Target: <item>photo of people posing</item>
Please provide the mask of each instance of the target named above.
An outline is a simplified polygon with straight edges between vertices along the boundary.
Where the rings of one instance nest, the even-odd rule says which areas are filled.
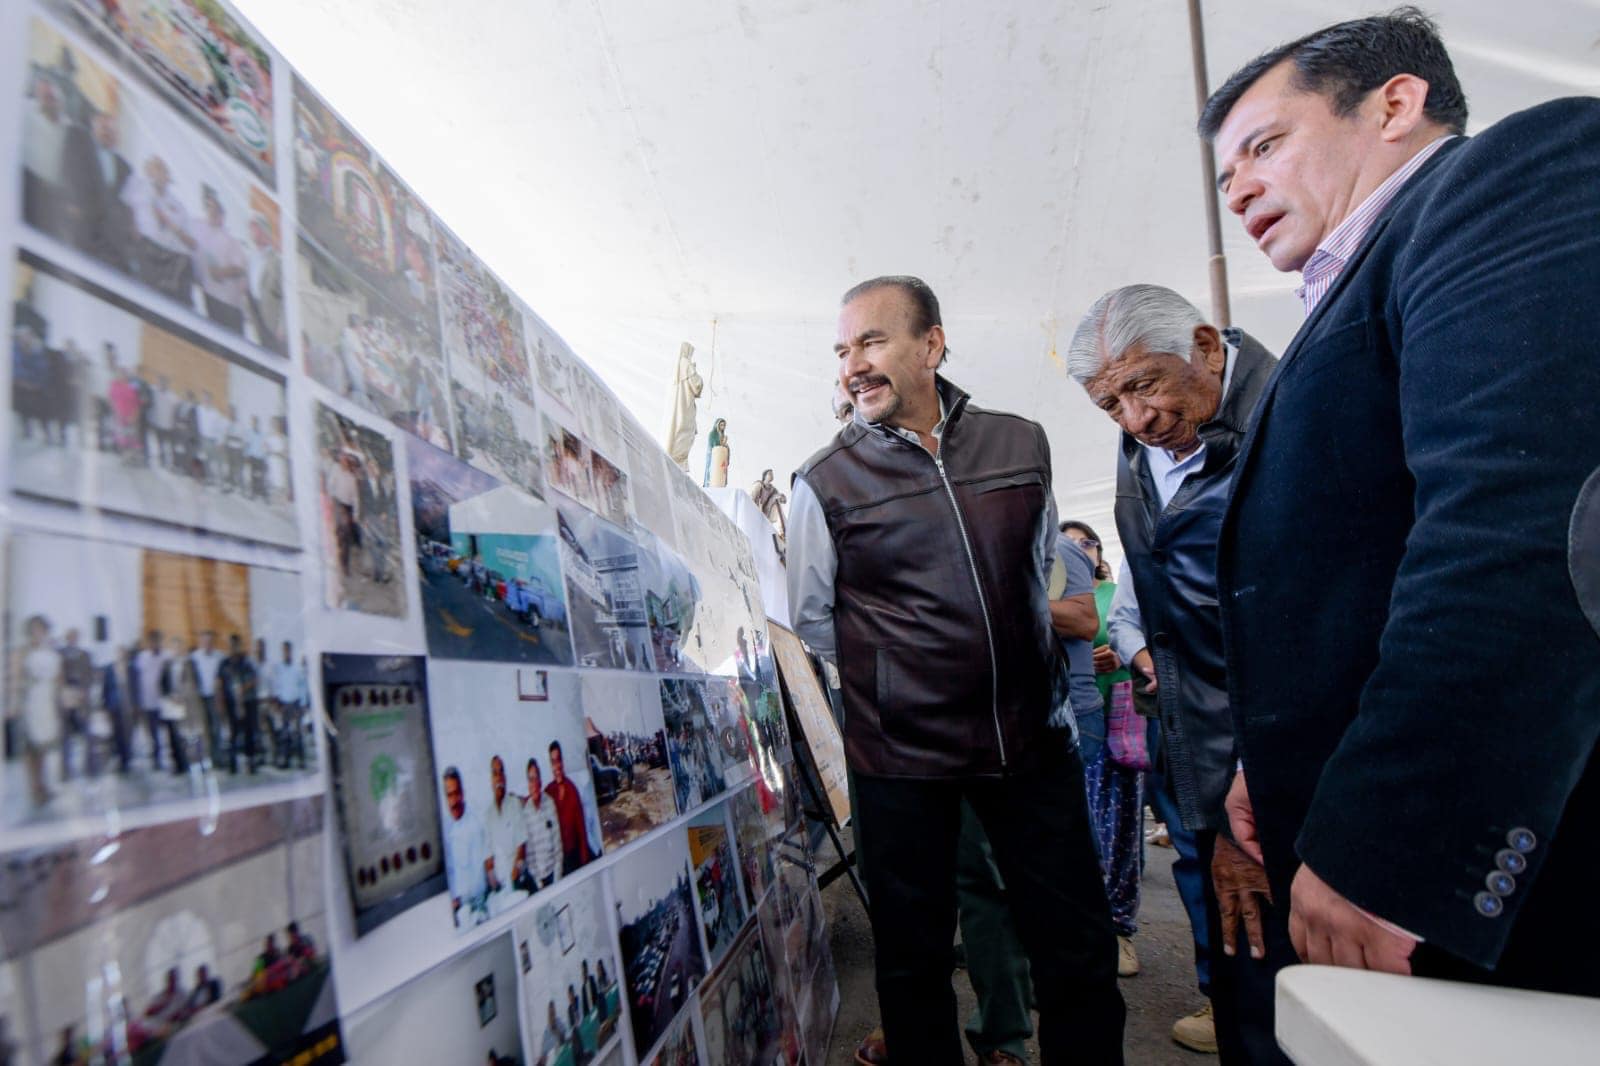
[[[29,225],[232,334],[277,354],[285,352],[282,247],[278,205],[242,166],[201,137],[166,102],[114,75],[96,52],[79,44],[74,36],[37,16],[30,22],[28,84],[23,101],[22,218]]]
[[[273,65],[265,46],[220,4],[203,0],[138,0],[111,4],[98,0],[49,0],[49,6],[107,57],[154,90],[218,144],[252,169],[258,179],[270,186],[274,184]]]
[[[329,752],[341,842],[358,936],[370,931],[388,919],[446,889],[440,813],[432,787],[435,780],[424,657],[418,656],[376,656],[326,653],[321,662]]]
[[[26,530],[12,535],[8,558],[6,651],[8,668],[3,821],[12,827],[189,799],[206,794],[297,780],[317,770],[304,658],[303,605],[299,575],[289,572]]]
[[[521,1014],[515,1007],[517,964],[510,934],[504,932],[447,961],[352,1014],[345,1027],[351,1063],[460,1064],[464,1066],[524,1066]]]
[[[283,378],[24,251],[17,262],[13,292],[11,465],[15,491],[283,546],[300,544],[292,493]]]
[[[550,671],[500,664],[475,664],[434,660],[428,665],[433,743],[452,914],[458,928],[470,928],[512,908],[602,855],[603,841],[584,734],[578,676],[571,671]]]
[[[690,859],[711,968],[716,968],[744,924],[747,912],[741,899],[734,844],[727,825],[727,805],[724,801],[690,819],[684,829],[688,845]]]
[[[608,872],[620,924],[620,946],[630,1005],[629,1010],[635,1049],[642,1062],[690,998],[706,973],[685,837],[676,831],[649,842],[623,857]]]
[[[331,608],[395,617],[405,615],[406,591],[402,566],[402,546],[392,443],[382,434],[361,425],[322,404],[315,405],[317,440],[325,604]]]
[[[448,453],[408,437],[408,464],[424,626],[431,655],[447,658],[572,665],[573,647],[561,566],[557,509],[464,463]]]
[[[579,666],[651,672],[655,669],[655,657],[646,621],[638,548],[626,534],[589,511],[569,505],[558,506],[563,569],[566,580],[574,646]]]
[[[534,913],[518,921],[514,929],[525,964],[523,975],[524,1023],[534,1066],[591,1066],[618,1046],[621,1029],[621,972],[612,942],[600,878],[589,878],[534,908]]]
[[[432,256],[433,222],[427,209],[341,120],[297,77],[294,82],[295,148],[299,231],[297,281],[306,372],[322,385],[435,445],[450,449],[447,377],[439,333],[437,296]]]
[[[121,831],[116,848],[106,849],[103,835],[0,855],[0,896],[11,904],[0,912],[0,940],[7,956],[31,973],[48,975],[61,994],[34,996],[21,1028],[22,1061],[40,1063],[290,1061],[327,1065],[346,1061],[331,970],[322,876],[323,836],[322,799],[317,797]]]
[[[590,763],[606,847],[611,851],[677,816],[658,684],[654,680],[610,673],[583,672],[580,680]]]
[[[800,1051],[796,1032],[783,1028],[784,1015],[758,928],[752,925],[737,942],[723,967],[711,977],[701,995],[702,1019],[709,1061],[730,1066],[794,1066]]]
[[[685,813],[725,791],[724,757],[708,715],[705,687],[701,681],[667,677],[660,682],[660,688],[669,759],[675,784],[679,813]]]

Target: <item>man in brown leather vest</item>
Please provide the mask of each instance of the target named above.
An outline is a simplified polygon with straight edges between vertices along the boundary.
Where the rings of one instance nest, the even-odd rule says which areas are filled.
[[[1116,986],[1116,946],[1090,831],[1045,586],[1056,533],[1048,443],[1039,424],[970,406],[966,394],[936,374],[946,352],[937,299],[919,278],[891,277],[868,280],[844,295],[838,329],[839,378],[857,405],[854,420],[796,472],[790,525],[789,586],[794,628],[820,656],[837,661],[842,681],[846,756],[858,783],[856,811],[872,909],[877,987],[889,1050],[896,1064],[955,1064],[963,1061],[950,976],[956,911],[955,870],[962,800],[967,799],[990,839],[1032,967],[1044,1062],[1120,1063],[1124,1008]]]

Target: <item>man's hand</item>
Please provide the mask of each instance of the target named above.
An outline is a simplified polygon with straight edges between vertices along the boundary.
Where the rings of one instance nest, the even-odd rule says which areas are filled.
[[[1095,674],[1104,674],[1114,672],[1122,667],[1122,662],[1110,645],[1099,645],[1093,649],[1093,666]]]
[[[1289,934],[1296,953],[1304,962],[1411,975],[1410,958],[1417,945],[1416,939],[1387,927],[1343,897],[1305,865],[1301,865],[1292,883]]]
[[[1263,866],[1246,855],[1225,836],[1219,834],[1216,839],[1211,866],[1211,874],[1219,907],[1224,953],[1230,956],[1235,955],[1238,931],[1242,920],[1252,958],[1260,959],[1265,957],[1262,908],[1272,902],[1270,888]]]
[[[1142,648],[1133,656],[1132,665],[1149,680],[1149,685],[1141,691],[1147,694],[1152,694],[1157,691],[1158,685],[1156,670],[1151,656],[1147,648]]]
[[[1257,831],[1251,803],[1247,789],[1244,772],[1240,770],[1236,774],[1227,794],[1224,805],[1234,842],[1251,859],[1258,864],[1264,864],[1264,859]]]

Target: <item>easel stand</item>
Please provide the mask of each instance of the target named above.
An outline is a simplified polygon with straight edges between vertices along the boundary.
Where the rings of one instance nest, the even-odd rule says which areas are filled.
[[[801,807],[804,825],[813,820],[822,824],[838,859],[823,869],[818,861],[817,882],[820,889],[826,887],[841,876],[848,876],[864,909],[868,907],[867,894],[855,868],[855,852],[845,848],[839,832],[841,827],[823,793],[813,754],[793,707],[793,701],[787,680],[779,677],[793,753],[801,790]]]

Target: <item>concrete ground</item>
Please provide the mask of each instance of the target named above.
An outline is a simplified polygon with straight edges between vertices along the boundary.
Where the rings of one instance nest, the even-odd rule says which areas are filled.
[[[1195,988],[1192,944],[1187,919],[1173,883],[1170,867],[1177,854],[1169,848],[1146,848],[1146,863],[1135,944],[1142,966],[1141,975],[1118,982],[1128,1007],[1124,1047],[1128,1066],[1205,1066],[1216,1058],[1189,1051],[1172,1042],[1169,1031],[1175,1019],[1204,1005]],[[872,942],[867,916],[848,879],[841,877],[822,892],[840,988],[840,1007],[825,1066],[852,1066],[854,1049],[860,1038],[878,1023],[876,996],[873,983]],[[961,1018],[965,1020],[974,1009],[975,999],[964,970],[957,970],[954,981]],[[1029,1041],[1029,1063],[1040,1063],[1037,1041]],[[819,867],[827,866],[827,856],[818,855]]]

